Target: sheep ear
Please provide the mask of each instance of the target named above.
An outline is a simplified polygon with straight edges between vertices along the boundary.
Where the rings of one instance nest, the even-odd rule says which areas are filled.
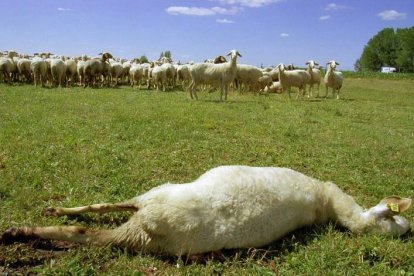
[[[237,51],[237,56],[242,57],[242,55],[238,52]]]
[[[309,61],[304,64],[308,65],[310,64],[310,63]]]
[[[230,52],[225,56],[231,56],[231,52]]]
[[[337,65],[339,65],[339,63],[337,62],[334,63]]]
[[[400,213],[404,212],[410,208],[412,200],[409,198],[403,198],[396,196],[389,196],[391,197],[387,197],[382,200],[381,200],[380,204],[386,204],[387,208],[393,212],[396,213]]]
[[[315,62],[313,63],[317,66],[319,66],[319,64]]]

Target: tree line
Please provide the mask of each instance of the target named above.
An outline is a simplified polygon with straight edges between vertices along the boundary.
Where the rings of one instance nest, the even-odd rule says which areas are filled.
[[[356,71],[379,71],[384,66],[395,67],[398,72],[414,72],[414,27],[408,28],[400,28],[395,30],[392,28],[385,28],[372,37],[365,46],[360,58],[356,62],[354,66]]]

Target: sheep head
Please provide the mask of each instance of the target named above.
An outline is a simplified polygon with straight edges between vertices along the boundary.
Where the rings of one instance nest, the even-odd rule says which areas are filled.
[[[102,56],[102,60],[105,61],[111,58],[113,58],[113,56],[108,52],[105,52],[98,54]]]
[[[330,68],[334,70],[335,70],[337,65],[339,65],[339,63],[333,60],[330,61],[326,64],[329,65]]]
[[[411,204],[412,200],[408,198],[403,198],[396,196],[392,196],[382,199],[380,203],[363,213],[363,216],[368,219],[373,218],[375,223],[370,224],[368,230],[374,232],[378,232],[391,235],[401,235],[405,233],[410,229],[410,225],[408,221],[404,218],[398,215],[401,213],[409,209]]]
[[[312,70],[315,66],[319,66],[319,64],[313,60],[310,60],[306,62],[306,66],[307,64]]]
[[[236,50],[234,49],[230,51],[227,55],[227,56],[231,56],[232,59],[238,57],[236,56],[242,57],[242,55]]]
[[[284,72],[286,69],[283,63],[279,63],[281,64],[278,64],[276,68],[280,71],[278,72]]]
[[[225,57],[220,55],[221,56],[217,56],[213,61],[214,64],[218,64],[227,62],[226,58]]]
[[[11,58],[18,56],[18,53],[16,51],[10,50],[11,51],[7,51],[7,55],[10,59]]]

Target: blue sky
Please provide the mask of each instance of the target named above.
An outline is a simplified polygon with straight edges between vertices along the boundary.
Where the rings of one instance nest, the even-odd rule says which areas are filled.
[[[226,54],[230,49],[238,49],[243,56],[238,62],[259,66],[276,65],[280,63],[293,63],[300,66],[311,58],[322,64],[332,59],[339,61],[341,69],[352,69],[364,46],[371,37],[384,27],[403,28],[414,26],[414,0],[247,0],[57,0],[0,0],[0,8],[3,12],[0,21],[2,32],[0,39],[1,50],[15,50],[22,53],[32,53],[40,51],[50,51],[56,54],[73,55],[87,54],[95,56],[102,51],[110,51],[114,56],[129,58],[138,57],[145,53],[150,59],[158,58],[161,51],[171,50],[174,60],[185,62],[192,60],[196,62],[222,54]]]

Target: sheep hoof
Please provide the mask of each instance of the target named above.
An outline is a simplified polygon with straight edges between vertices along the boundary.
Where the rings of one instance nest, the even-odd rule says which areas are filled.
[[[5,244],[5,245],[14,243],[15,242],[26,242],[32,238],[29,234],[28,236],[26,232],[23,228],[8,228],[0,237],[0,244]]]
[[[47,216],[52,216],[56,217],[60,216],[60,215],[57,209],[53,207],[49,207],[44,210],[44,214]]]

